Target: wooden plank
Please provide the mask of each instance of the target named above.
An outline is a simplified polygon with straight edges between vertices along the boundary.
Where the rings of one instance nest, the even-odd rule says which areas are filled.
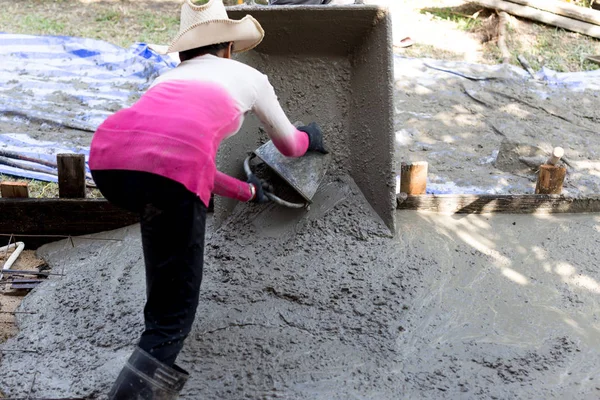
[[[102,199],[0,199],[0,234],[15,234],[15,240],[21,240],[25,242],[28,248],[35,248],[44,243],[58,240],[61,238],[40,238],[20,236],[18,235],[61,235],[74,236],[95,233],[119,228],[137,223],[139,219],[138,215],[121,209]]]
[[[85,190],[86,186],[85,177],[85,156],[82,154],[58,154],[57,157],[59,194],[59,198],[85,198]]]
[[[475,0],[474,3],[487,8],[500,10],[514,15],[541,22],[546,24],[563,28],[572,31],[588,35],[596,38],[600,38],[600,26],[558,15],[545,11],[539,10],[534,8],[500,0]]]
[[[563,16],[597,25],[600,25],[600,12],[594,10],[555,0],[507,0],[509,2],[531,7]]]
[[[560,195],[537,195],[533,194],[517,195],[466,195],[451,194],[447,195],[419,195],[398,197],[398,210],[410,210],[427,211],[448,214],[462,213],[473,214],[500,213],[519,214],[536,213],[534,214],[568,213],[600,212],[600,195],[584,198],[573,198]]]
[[[3,182],[0,182],[0,195],[4,198],[29,198],[28,188],[28,184],[25,182],[12,182],[7,181]]]

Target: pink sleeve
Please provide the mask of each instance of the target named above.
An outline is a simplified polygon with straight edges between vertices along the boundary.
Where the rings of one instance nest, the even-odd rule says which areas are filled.
[[[294,127],[294,131],[293,135],[289,136],[278,137],[273,136],[272,139],[275,146],[284,156],[289,157],[299,157],[303,156],[306,152],[308,148],[309,142],[308,134],[304,132],[300,131]]]
[[[289,120],[280,106],[278,99],[273,88],[269,82],[267,77],[263,75],[263,79],[257,83],[256,94],[257,98],[253,108],[254,112],[260,120],[264,127],[268,135],[278,150],[286,157],[299,157],[304,155],[308,149],[309,141],[308,135],[304,132],[298,130]]]
[[[234,199],[244,202],[248,201],[253,197],[248,183],[229,176],[219,171],[217,171],[215,176],[213,193],[217,195]]]

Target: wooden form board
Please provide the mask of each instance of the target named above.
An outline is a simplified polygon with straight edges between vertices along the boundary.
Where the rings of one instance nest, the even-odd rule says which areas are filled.
[[[450,214],[460,213],[474,214],[497,213],[510,213],[514,214],[539,213],[547,214],[552,213],[573,213],[600,212],[600,195],[586,198],[573,198],[560,195],[537,195],[533,194],[521,195],[460,195],[451,194],[447,195],[410,195],[405,198],[399,197],[398,210],[411,210],[426,211]]]
[[[18,235],[59,235],[74,236],[101,232],[131,225],[139,222],[138,215],[122,210],[102,199],[0,199],[0,234],[15,234],[14,239],[24,241],[28,248],[35,248],[42,244],[61,239],[54,237],[22,237]]]

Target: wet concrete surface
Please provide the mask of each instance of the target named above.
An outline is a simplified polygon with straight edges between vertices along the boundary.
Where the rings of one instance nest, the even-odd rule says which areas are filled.
[[[188,399],[389,399],[451,398],[466,399],[560,398],[595,399],[600,395],[600,331],[599,313],[600,277],[597,266],[600,217],[595,215],[526,216],[520,215],[487,216],[483,215],[449,216],[398,211],[398,233],[393,239],[349,178],[342,176],[324,183],[309,212],[242,204],[219,229],[208,228],[204,279],[196,323],[178,362],[193,374],[181,397]],[[144,293],[143,261],[137,226],[96,235],[121,241],[76,240],[74,249],[69,242],[57,242],[39,250],[55,269],[67,274],[42,285],[24,299],[22,310],[36,310],[38,314],[19,316],[20,334],[6,344],[7,348],[37,350],[37,353],[6,354],[0,365],[3,374],[0,389],[11,396],[26,396],[35,372],[36,378],[31,394],[39,397],[82,396],[102,399],[141,334]]]
[[[329,169],[350,175],[387,226],[394,230],[395,194],[393,108],[393,55],[391,47],[392,29],[390,16],[386,9],[371,5],[327,6],[299,6],[290,7],[235,7],[228,10],[230,18],[241,18],[247,14],[256,18],[267,33],[262,43],[254,50],[236,55],[236,59],[255,68],[268,76],[288,117],[293,121],[317,122],[323,130],[325,144],[334,159]],[[267,140],[256,119],[248,118],[237,135],[222,143],[217,161],[218,169],[233,176],[244,177],[240,162],[251,151]],[[217,199],[214,210],[218,223],[227,216],[235,204],[225,199]]]

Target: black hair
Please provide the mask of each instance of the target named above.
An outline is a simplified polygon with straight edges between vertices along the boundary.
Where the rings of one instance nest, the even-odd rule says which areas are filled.
[[[188,50],[179,52],[179,57],[181,62],[189,60],[198,56],[208,54],[217,55],[217,53],[228,48],[232,42],[225,42],[201,47],[195,48]]]

